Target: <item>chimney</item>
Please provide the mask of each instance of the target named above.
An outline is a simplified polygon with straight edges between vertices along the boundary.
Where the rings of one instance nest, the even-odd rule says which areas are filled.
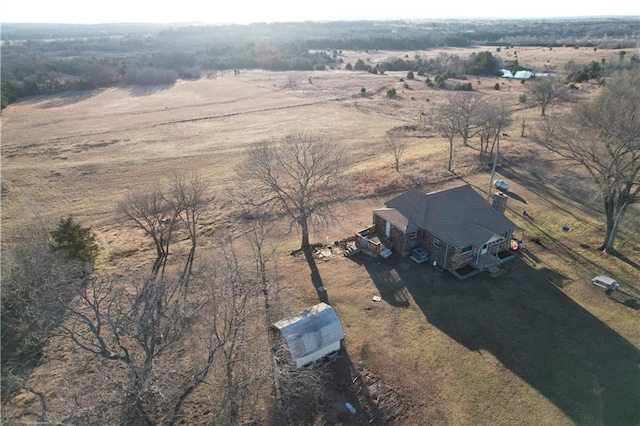
[[[508,197],[507,195],[502,192],[497,192],[492,195],[493,198],[492,207],[501,213],[504,214],[506,208]]]

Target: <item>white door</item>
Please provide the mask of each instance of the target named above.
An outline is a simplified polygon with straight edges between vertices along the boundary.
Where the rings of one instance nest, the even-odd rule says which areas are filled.
[[[482,247],[480,254],[481,255],[487,254],[488,250],[488,242],[486,245],[485,243]]]
[[[387,221],[385,223],[385,234],[384,234],[386,238],[388,238],[390,237],[391,227],[391,223]]]

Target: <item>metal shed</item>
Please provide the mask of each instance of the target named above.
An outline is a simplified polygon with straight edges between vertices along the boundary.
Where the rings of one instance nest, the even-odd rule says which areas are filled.
[[[289,349],[292,359],[298,368],[308,365],[332,353],[340,350],[341,341],[345,338],[345,334],[341,322],[334,309],[326,303],[319,303],[299,313],[278,321],[272,325],[272,331],[278,331]]]

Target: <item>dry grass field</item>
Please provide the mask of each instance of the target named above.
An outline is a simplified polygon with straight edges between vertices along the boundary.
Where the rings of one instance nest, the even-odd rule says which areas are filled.
[[[361,254],[347,259],[334,247],[334,256],[317,262],[330,301],[340,315],[346,331],[345,350],[336,365],[341,380],[336,380],[335,403],[327,417],[328,423],[369,424],[362,410],[352,417],[343,406],[347,401],[361,408],[376,401],[358,399],[351,377],[360,364],[395,391],[403,409],[393,424],[484,425],[640,424],[640,226],[637,209],[631,210],[617,244],[623,256],[606,256],[595,250],[603,238],[602,210],[579,169],[568,170],[520,134],[521,119],[532,124],[540,109],[518,102],[527,87],[517,81],[485,77],[471,80],[475,89],[488,96],[503,97],[514,105],[514,122],[503,142],[504,159],[497,174],[511,183],[508,216],[525,232],[527,249],[505,266],[510,272],[496,279],[481,275],[462,281],[432,267],[393,257],[383,264]],[[341,70],[284,73],[244,69],[239,75],[227,74],[150,91],[114,89],[30,99],[9,106],[2,114],[2,244],[6,247],[32,218],[40,214],[56,219],[70,214],[97,233],[102,248],[97,271],[128,271],[149,266],[153,250],[116,215],[116,207],[129,190],[164,180],[179,171],[197,171],[208,180],[219,201],[218,212],[236,183],[235,170],[246,146],[262,139],[276,138],[294,129],[320,130],[346,146],[354,159],[353,182],[364,196],[340,208],[340,222],[313,232],[313,242],[332,243],[371,223],[371,210],[382,206],[393,190],[419,183],[428,191],[470,182],[481,194],[488,190],[489,170],[476,164],[477,150],[460,147],[456,153],[456,175],[446,174],[447,141],[435,134],[412,137],[399,174],[394,171],[392,157],[379,149],[387,129],[414,124],[448,93],[427,88],[422,77],[403,85],[404,73],[371,74]],[[292,301],[292,313],[319,301],[304,258],[288,254],[300,244],[298,234],[284,235],[279,258],[280,285]],[[559,72],[567,61],[616,60],[617,52],[580,48],[517,48],[520,64]],[[620,279],[622,290],[609,295],[590,284],[590,276],[605,273]],[[399,52],[343,52],[345,62],[385,60]],[[215,247],[214,230],[235,225],[212,217],[204,225],[207,237],[200,239],[205,247]],[[47,376],[59,382],[63,373],[49,374],[47,362],[34,371],[34,380],[47,389]],[[496,50],[481,48],[446,50],[466,57],[471,51]],[[407,52],[408,57],[438,55],[439,51]],[[579,91],[586,98],[598,89],[587,85]],[[388,100],[385,90],[395,86],[399,97]],[[535,219],[526,221],[520,213],[526,208]],[[503,50],[498,55],[507,60],[513,49]],[[570,234],[560,230],[564,224],[572,228]],[[384,412],[375,421],[383,424]]]

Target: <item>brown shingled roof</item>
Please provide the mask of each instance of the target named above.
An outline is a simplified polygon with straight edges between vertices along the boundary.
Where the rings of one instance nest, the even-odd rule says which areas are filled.
[[[388,208],[375,210],[376,214],[390,222],[399,229],[409,232],[417,227],[426,230],[440,239],[458,247],[462,247],[472,244],[476,246],[481,246],[495,236],[501,236],[507,231],[515,228],[515,224],[495,209],[478,193],[469,185],[464,185],[459,187],[433,192],[427,194],[418,189],[412,189],[385,203]]]

